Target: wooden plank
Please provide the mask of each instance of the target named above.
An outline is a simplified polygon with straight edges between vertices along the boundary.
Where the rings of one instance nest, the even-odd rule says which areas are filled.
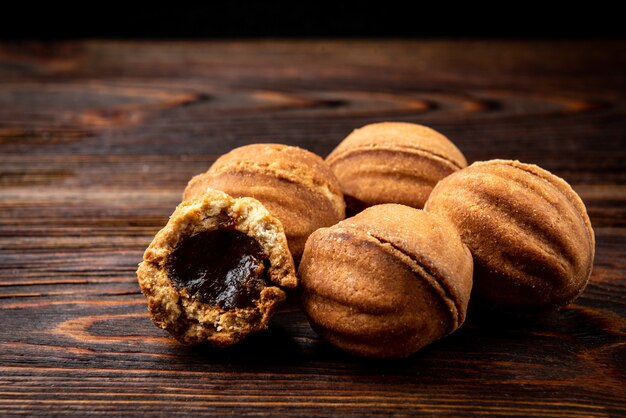
[[[626,41],[331,41],[118,42],[3,43],[0,50],[0,414],[108,415],[270,414],[295,416],[389,414],[540,416],[613,416],[626,414],[626,170]],[[187,180],[232,147],[254,142],[280,142],[299,145],[325,156],[349,131],[366,123],[391,119],[425,123],[442,131],[458,144],[470,161],[499,157],[537,163],[569,181],[586,202],[597,236],[596,260],[590,286],[574,305],[532,322],[493,318],[472,308],[463,329],[401,362],[366,361],[340,353],[317,339],[293,299],[275,318],[270,329],[229,350],[182,347],[151,324],[134,273],[143,251],[178,202]]]

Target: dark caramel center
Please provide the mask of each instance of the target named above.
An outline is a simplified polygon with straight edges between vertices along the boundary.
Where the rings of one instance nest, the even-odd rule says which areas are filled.
[[[264,261],[266,257],[258,242],[244,233],[230,229],[203,232],[185,239],[171,254],[167,266],[170,277],[178,289],[186,289],[189,295],[197,298],[204,303],[216,305],[225,310],[251,306],[253,301],[258,299],[261,291],[266,286]]]

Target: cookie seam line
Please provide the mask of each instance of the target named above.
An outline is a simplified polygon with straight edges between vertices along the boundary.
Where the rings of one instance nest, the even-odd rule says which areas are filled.
[[[237,174],[236,168],[244,168],[247,172],[250,168],[260,170],[260,174],[271,175],[275,175],[280,179],[288,181],[292,183],[300,185],[313,192],[320,192],[324,195],[337,206],[341,207],[345,207],[340,187],[338,186],[336,191],[326,182],[315,181],[312,176],[305,176],[304,178],[311,181],[301,181],[303,176],[295,175],[290,171],[278,168],[270,168],[265,166],[261,166],[253,164],[244,165],[232,164],[227,164],[212,173],[210,168],[205,174],[212,176],[216,176],[224,174]]]
[[[438,153],[421,148],[406,146],[395,145],[394,147],[390,147],[374,144],[362,145],[344,150],[335,155],[332,153],[328,156],[326,160],[331,166],[342,159],[346,158],[347,155],[354,152],[377,151],[398,151],[413,155],[426,156],[433,157],[450,165],[456,170],[459,170],[465,167],[455,161],[444,156]]]
[[[428,278],[426,281],[436,292],[442,294],[454,306],[455,311],[452,319],[455,325],[448,333],[453,331],[462,325],[460,312],[462,311],[458,300],[452,296],[452,292],[447,285],[445,280],[441,281],[437,280],[435,275],[425,266],[398,246],[393,243],[368,232],[367,234],[378,240],[382,245],[386,244],[409,259],[415,265],[410,267],[414,272],[416,267],[419,273],[424,273],[424,276]]]
[[[246,171],[253,169],[257,169],[263,174],[277,174],[288,180],[307,186],[318,186],[327,188],[332,193],[334,193],[330,184],[323,180],[319,180],[312,176],[301,173],[303,170],[296,168],[293,170],[288,170],[281,167],[273,167],[269,164],[263,165],[247,162],[248,163],[238,162],[230,162],[223,165],[214,171],[210,171],[214,168],[212,167],[204,173],[209,174],[220,174],[226,172],[231,173],[234,168],[242,168]],[[341,191],[339,185],[337,185],[337,192]],[[307,182],[301,182],[302,178],[308,180]],[[294,173],[299,173],[301,174],[292,174]]]
[[[384,247],[387,245],[392,249],[391,253],[398,253],[404,258],[408,259],[410,263],[409,268],[416,274],[420,274],[426,283],[438,294],[442,296],[449,301],[454,308],[454,312],[451,313],[452,321],[452,328],[445,333],[449,334],[462,325],[460,312],[461,312],[459,304],[452,296],[452,292],[445,286],[440,283],[432,273],[413,257],[393,243],[377,236],[376,235],[352,225],[342,225],[341,228],[352,230],[371,238]]]

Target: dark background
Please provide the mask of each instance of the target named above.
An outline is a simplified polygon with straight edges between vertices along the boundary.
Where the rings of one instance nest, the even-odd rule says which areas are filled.
[[[248,1],[206,1],[157,3],[153,2],[84,2],[71,5],[55,2],[39,4],[30,0],[3,6],[0,12],[0,37],[7,39],[106,38],[229,38],[252,37],[533,37],[567,38],[576,37],[613,37],[626,35],[626,26],[622,14],[613,6],[599,2],[582,2],[578,5],[557,6],[547,2],[502,2],[499,6],[485,7],[471,1],[460,5],[450,2],[352,2],[327,1],[309,2]]]

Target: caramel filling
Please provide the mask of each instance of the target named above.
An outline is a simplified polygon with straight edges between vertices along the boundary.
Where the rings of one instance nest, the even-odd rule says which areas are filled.
[[[171,279],[179,290],[186,289],[187,293],[205,303],[218,306],[222,309],[227,310],[252,306],[254,301],[259,299],[260,292],[266,285],[266,266],[267,258],[257,241],[245,234],[233,229],[223,229],[203,232],[187,238],[174,250],[170,256],[167,267]]]

